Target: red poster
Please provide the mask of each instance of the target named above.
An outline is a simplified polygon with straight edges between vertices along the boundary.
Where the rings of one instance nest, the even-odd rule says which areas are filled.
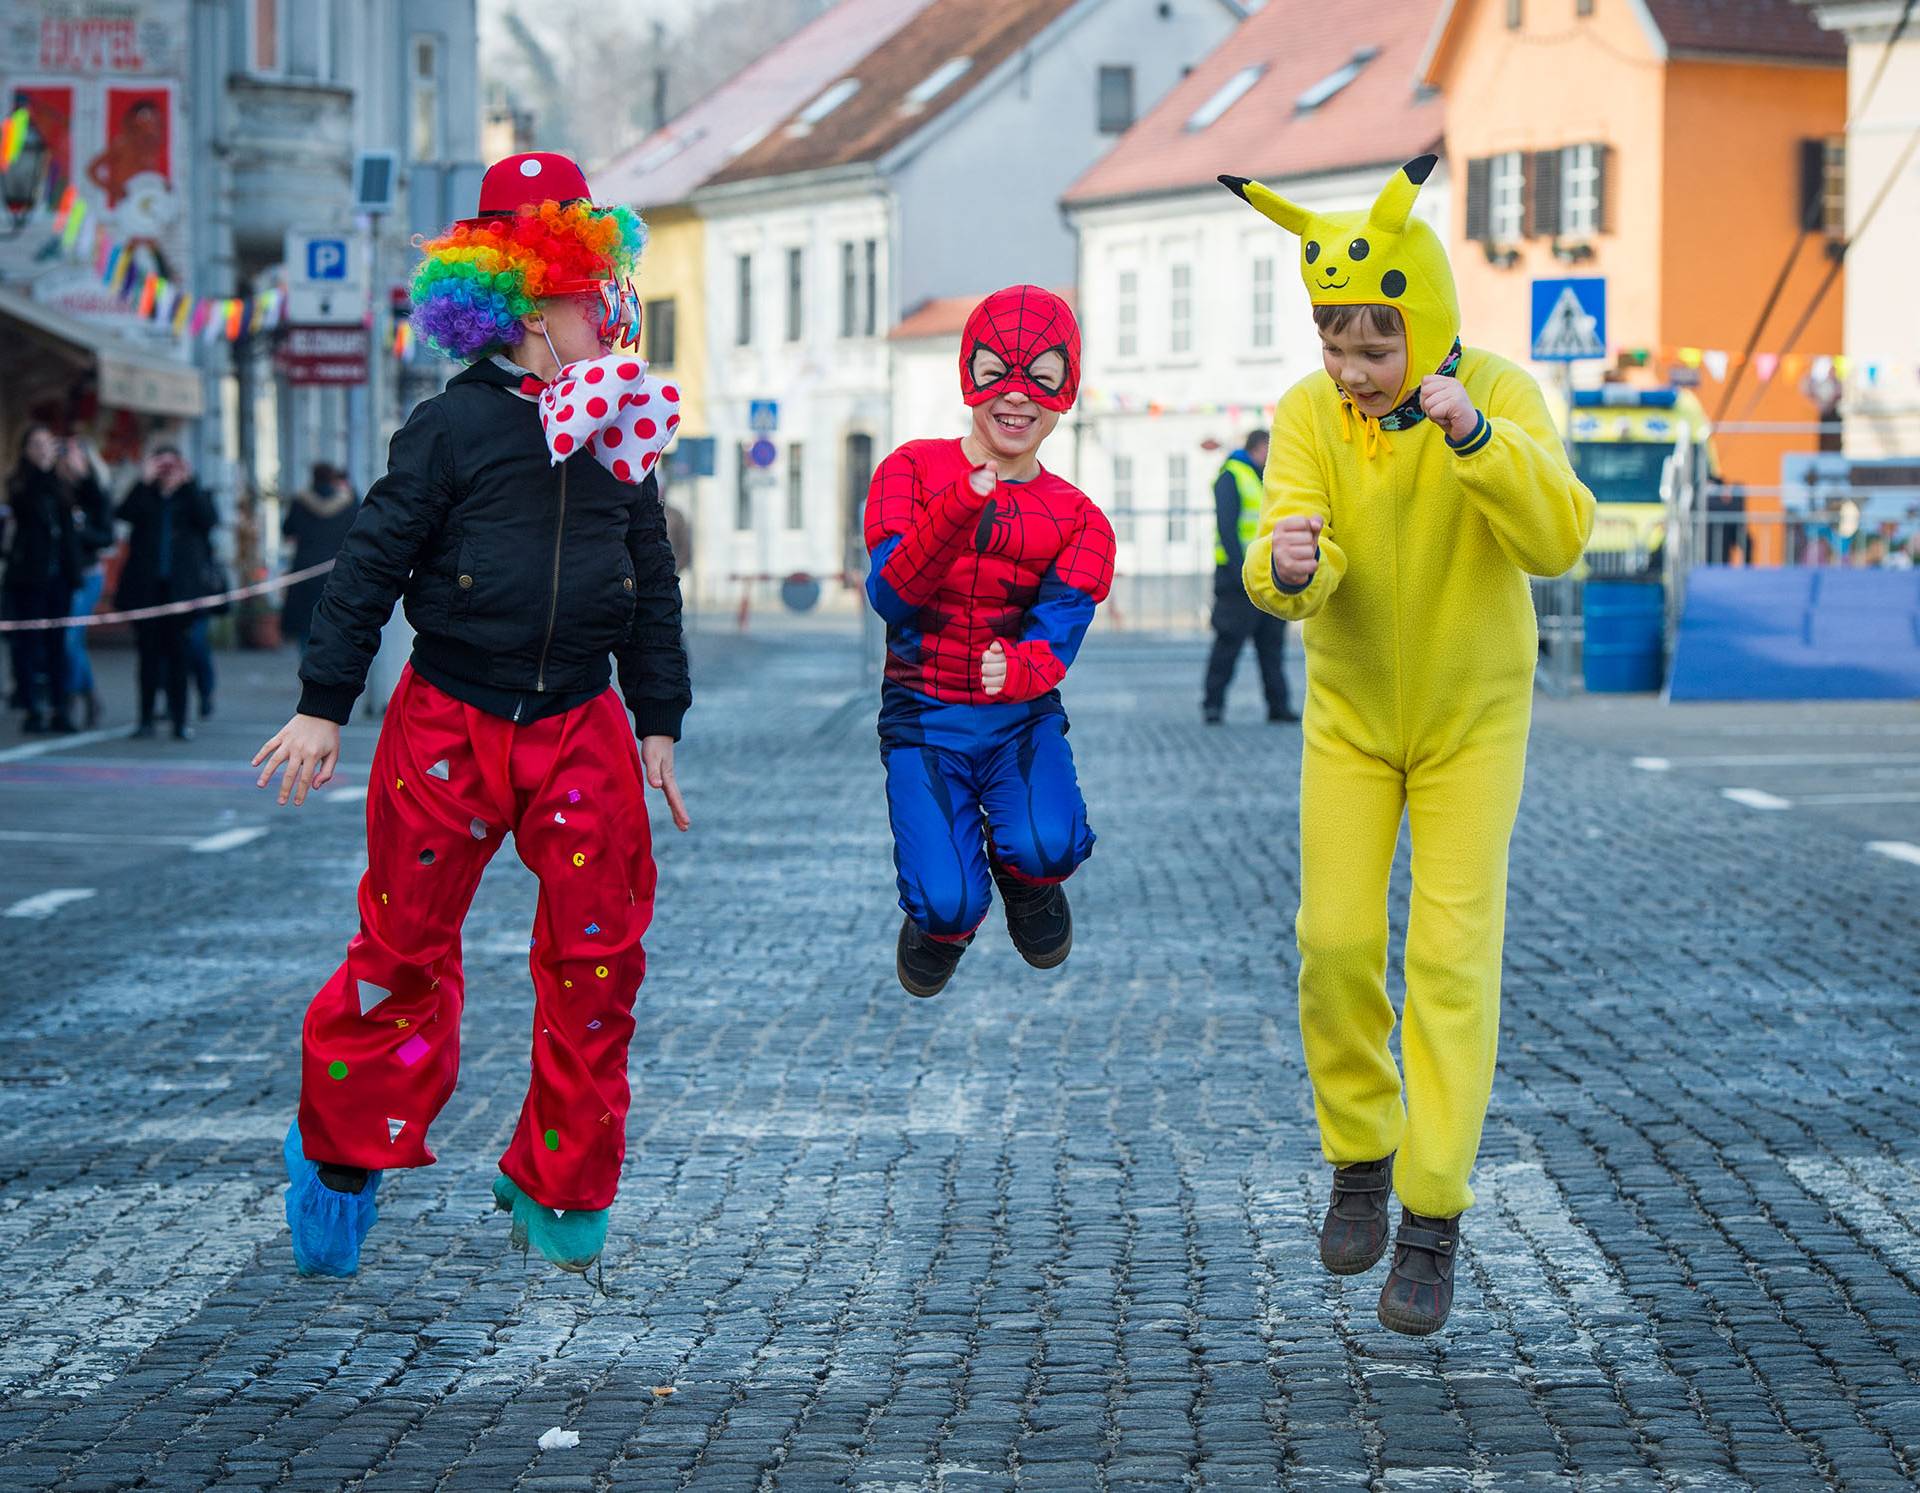
[[[72,150],[74,90],[70,85],[34,84],[15,86],[10,108],[26,107],[33,127],[47,147],[47,196],[54,201],[72,179]]]
[[[105,148],[87,165],[87,179],[105,192],[109,208],[118,208],[130,184],[143,175],[153,174],[171,186],[171,92],[165,88],[113,87],[105,89]]]

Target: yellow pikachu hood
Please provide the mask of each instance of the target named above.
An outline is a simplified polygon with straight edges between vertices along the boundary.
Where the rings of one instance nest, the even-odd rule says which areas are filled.
[[[1396,396],[1396,405],[1417,390],[1423,377],[1441,368],[1461,330],[1457,292],[1443,244],[1430,225],[1411,216],[1415,199],[1437,163],[1436,155],[1420,156],[1395,172],[1368,211],[1318,214],[1294,204],[1258,182],[1223,174],[1217,179],[1262,214],[1301,238],[1301,273],[1313,306],[1390,305],[1400,309],[1408,330],[1407,383]]]

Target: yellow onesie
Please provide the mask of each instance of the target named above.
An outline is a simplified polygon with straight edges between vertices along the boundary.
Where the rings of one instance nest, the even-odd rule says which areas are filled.
[[[1447,1218],[1465,1210],[1495,1063],[1509,840],[1521,792],[1538,640],[1527,575],[1557,576],[1579,559],[1590,531],[1594,499],[1575,477],[1537,385],[1525,371],[1485,351],[1465,349],[1455,370],[1484,419],[1457,449],[1430,420],[1391,430],[1361,414],[1330,375],[1319,371],[1290,388],[1276,408],[1258,536],[1245,552],[1244,585],[1252,601],[1275,616],[1303,621],[1308,678],[1301,804],[1300,1022],[1325,1155],[1337,1167],[1396,1153],[1395,1190],[1414,1213]],[[1315,215],[1242,178],[1221,181],[1302,240],[1302,270],[1313,305],[1393,304],[1407,324],[1408,373],[1396,407],[1449,358],[1460,330],[1457,298],[1443,245],[1409,210],[1435,159],[1428,155],[1397,171],[1369,212]],[[1411,823],[1413,887],[1406,948],[1405,1093],[1388,1044],[1395,1018],[1385,992],[1388,881],[1403,812]],[[1283,591],[1272,572],[1272,530],[1284,516],[1321,516],[1319,569],[1301,592]]]

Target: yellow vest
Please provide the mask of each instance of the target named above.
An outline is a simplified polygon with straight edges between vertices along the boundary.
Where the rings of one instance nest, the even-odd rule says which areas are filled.
[[[1247,547],[1257,536],[1264,496],[1261,474],[1245,461],[1229,458],[1220,470],[1233,475],[1240,497],[1238,535],[1243,555]],[[1216,538],[1214,554],[1217,567],[1230,563],[1225,546]]]

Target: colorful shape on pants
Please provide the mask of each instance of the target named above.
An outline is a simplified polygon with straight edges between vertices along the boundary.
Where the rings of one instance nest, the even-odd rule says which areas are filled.
[[[344,1062],[337,1059],[329,1063],[327,1071],[330,1077],[337,1081],[342,1080],[348,1075],[348,1065]]]
[[[483,840],[487,837],[488,827],[484,821],[475,816],[470,822],[470,834],[477,840]]]
[[[405,1120],[388,1117],[387,1122],[390,1144],[395,1143],[406,1124]]]
[[[582,794],[578,789],[568,791],[567,797],[568,803],[579,803],[582,799]]]
[[[450,780],[450,762],[446,759],[441,759],[433,764],[427,771],[428,776],[444,781]]]
[[[415,1034],[398,1048],[395,1055],[403,1065],[411,1067],[419,1062],[431,1049],[421,1036]]]
[[[592,936],[599,934],[601,931],[600,925],[596,923],[590,923],[584,930],[585,935]]]
[[[559,1138],[557,1130],[549,1128],[544,1133],[544,1144],[549,1151],[557,1151],[559,1144]]]
[[[361,1013],[365,1015],[371,1012],[374,1008],[392,995],[391,991],[365,980],[357,980],[356,984]]]

